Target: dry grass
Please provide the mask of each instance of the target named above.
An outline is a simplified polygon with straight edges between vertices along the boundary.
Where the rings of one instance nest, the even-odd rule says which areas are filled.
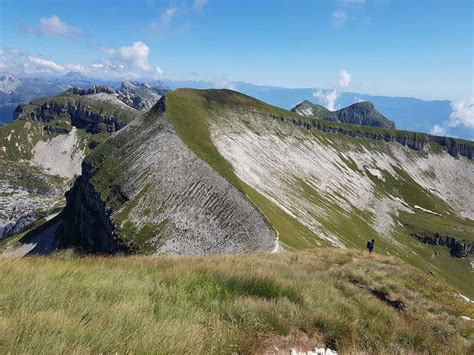
[[[52,256],[17,259],[0,259],[0,352],[5,353],[127,353],[250,353],[261,352],[275,344],[290,347],[292,342],[308,346],[325,344],[342,352],[395,353],[404,352],[437,353],[473,353],[473,321],[462,320],[460,316],[474,317],[474,307],[455,295],[454,290],[396,259],[378,256],[369,257],[366,253],[352,250],[322,249],[303,252],[216,257],[78,257],[69,252]]]

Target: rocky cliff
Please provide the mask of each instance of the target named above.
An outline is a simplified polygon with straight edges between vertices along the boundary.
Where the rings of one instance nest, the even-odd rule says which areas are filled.
[[[162,84],[159,87],[144,83],[125,81],[121,83],[121,88],[117,90],[117,94],[119,99],[128,105],[134,108],[142,111],[146,111],[152,108],[165,93],[169,91],[167,87]]]
[[[145,117],[137,119],[111,138],[90,155],[83,164],[83,176],[76,181],[73,189],[67,194],[67,204],[64,214],[64,226],[60,236],[63,246],[76,246],[92,252],[114,252],[118,250],[130,250],[144,253],[191,254],[199,255],[237,253],[273,250],[277,245],[276,235],[262,214],[243,193],[238,190],[193,153],[177,136],[166,115],[166,101],[163,97]]]
[[[418,150],[424,150],[431,144],[438,146],[452,156],[457,157],[463,156],[474,160],[474,142],[448,137],[433,136],[428,134],[404,131],[394,131],[386,129],[371,127],[362,129],[355,126],[333,124],[329,122],[317,120],[305,120],[287,116],[274,115],[270,115],[273,119],[285,122],[291,122],[294,126],[302,127],[308,130],[316,130],[331,133],[335,133],[357,138],[364,138],[387,142],[397,142],[411,149]]]
[[[459,240],[453,237],[440,235],[439,233],[435,233],[430,235],[419,235],[415,234],[413,235],[415,238],[423,243],[433,245],[444,246],[450,249],[450,255],[460,258],[467,257],[471,254],[474,254],[474,243],[463,240]]]
[[[30,110],[26,111],[22,105],[18,106],[15,112],[15,119],[39,121],[46,123],[54,121],[59,117],[68,116],[72,126],[85,129],[88,133],[99,133],[103,131],[101,124],[105,124],[105,131],[111,133],[117,131],[126,125],[126,121],[114,115],[105,113],[99,109],[99,112],[88,109],[87,105],[80,102],[63,102],[47,101]],[[43,128],[51,132],[62,133],[68,133],[67,129],[47,124]]]
[[[67,248],[73,246],[79,249],[92,253],[111,254],[121,252],[131,252],[131,247],[121,241],[113,224],[110,217],[110,213],[101,199],[99,194],[90,182],[92,175],[90,166],[84,162],[81,176],[77,178],[71,190],[66,193],[66,206],[62,213],[62,223],[57,232],[58,247],[63,248]]]

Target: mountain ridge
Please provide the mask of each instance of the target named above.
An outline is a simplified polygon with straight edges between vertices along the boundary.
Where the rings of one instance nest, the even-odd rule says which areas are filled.
[[[322,120],[335,121],[343,123],[357,124],[357,125],[395,129],[395,123],[378,112],[375,108],[374,104],[368,101],[358,102],[335,111],[331,111],[318,104],[315,104],[307,100],[305,100],[289,110],[304,116],[317,118]]]
[[[396,122],[398,128],[413,131],[429,132],[432,127],[448,119],[452,111],[451,102],[447,100],[424,100],[406,97],[377,96],[351,92],[342,92],[337,101],[337,106],[346,106],[361,100],[371,101],[375,104],[382,114],[390,118]],[[86,77],[87,80],[68,81],[63,77],[57,78],[20,78],[25,84],[19,88],[18,94],[7,95],[0,93],[0,121],[7,122],[11,120],[13,112],[16,106],[44,96],[56,95],[72,87],[89,88],[97,84],[110,86],[116,89],[120,87],[120,81],[113,81]],[[229,87],[279,107],[290,109],[295,103],[305,99],[314,100],[313,94],[318,88],[291,89],[272,86],[261,86],[239,82],[229,82]],[[172,89],[184,87],[207,89],[211,88],[222,87],[221,83],[205,81],[181,81],[164,79],[160,81],[151,83],[161,87]],[[474,136],[467,131],[459,129],[453,129],[453,134],[469,140]]]
[[[447,280],[468,295],[474,293],[465,279],[469,277],[474,212],[468,202],[472,192],[473,161],[459,154],[463,141],[453,139],[455,149],[449,154],[443,151],[447,145],[425,134],[347,124],[306,117],[270,105],[235,91],[179,89],[166,94],[147,114],[137,113],[137,118],[88,153],[83,164],[83,174],[69,193],[65,210],[52,223],[61,248],[77,247],[94,252],[115,252],[119,250],[149,254],[159,253],[200,254],[256,250],[299,249],[327,246],[365,248],[366,238],[377,238],[377,251],[384,254],[396,255],[417,266]],[[465,248],[453,258],[441,241],[432,243],[426,238],[437,233],[454,239],[456,243],[464,243]],[[239,217],[242,213],[254,219],[248,229]],[[127,248],[117,249],[117,240]]]

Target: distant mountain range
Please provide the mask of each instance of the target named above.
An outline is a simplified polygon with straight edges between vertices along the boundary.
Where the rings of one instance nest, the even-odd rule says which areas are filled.
[[[46,77],[26,78],[17,78],[10,74],[0,75],[0,126],[12,120],[15,109],[18,105],[28,103],[36,99],[48,97],[59,94],[73,87],[81,89],[89,89],[97,85],[107,86],[121,91],[126,97],[127,93],[136,90],[141,90],[140,96],[134,96],[135,98],[144,97],[153,98],[149,95],[158,95],[170,90],[167,86],[159,81],[154,81],[147,86],[156,88],[156,93],[146,93],[147,85],[135,85],[139,83],[128,82],[112,81],[91,78],[75,72],[71,72],[59,77],[50,78]],[[135,107],[141,109],[149,109],[151,106]],[[154,97],[153,104],[160,98]],[[144,104],[149,106],[149,103]],[[130,104],[134,107],[133,103]],[[134,104],[139,105],[139,103]]]
[[[423,132],[429,132],[434,125],[439,124],[448,119],[452,111],[450,100],[431,100],[427,101],[415,98],[402,97],[377,96],[343,91],[336,101],[336,107],[340,108],[362,101],[371,101],[382,115],[390,118],[396,125],[400,129]],[[106,85],[117,89],[121,87],[121,82],[90,78],[80,74],[71,72],[61,77],[51,78],[42,77],[32,78],[17,78],[8,74],[0,76],[0,124],[8,122],[13,118],[13,113],[17,105],[27,103],[34,99],[58,94],[72,87],[89,88],[95,85]],[[281,108],[290,109],[303,100],[314,100],[314,94],[319,88],[287,88],[255,85],[241,82],[230,82],[227,86],[235,90],[259,99]],[[186,81],[164,80],[149,82],[148,84],[166,91],[185,87],[203,89],[221,87],[219,83],[208,81]],[[462,138],[472,139],[474,132],[461,129],[452,129],[452,133]]]

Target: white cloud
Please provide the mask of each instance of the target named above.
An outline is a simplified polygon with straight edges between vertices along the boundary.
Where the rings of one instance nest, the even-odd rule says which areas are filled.
[[[20,30],[24,33],[30,33],[39,35],[44,36],[53,36],[71,38],[75,38],[79,37],[83,34],[80,28],[69,25],[63,21],[57,16],[53,15],[52,17],[41,18],[38,27],[24,27]]]
[[[207,4],[207,0],[195,0],[193,4],[193,8],[196,10],[202,10],[203,7]]]
[[[104,53],[110,57],[116,64],[106,63],[108,64],[98,63],[106,66],[110,69],[111,68],[127,69],[130,71],[137,70],[142,73],[153,74],[159,76],[163,76],[163,70],[158,67],[153,67],[150,63],[149,59],[150,49],[148,45],[141,41],[136,41],[130,46],[123,46],[117,49],[111,48],[103,48]]]
[[[28,56],[29,61],[33,64],[34,67],[40,71],[51,72],[61,73],[66,71],[65,67],[53,61],[44,59],[37,57],[32,56]]]
[[[28,55],[29,67],[27,64],[27,70],[34,72],[60,73],[64,73],[70,71],[74,72],[78,72],[84,74],[87,72],[87,69],[83,66],[79,64],[60,64],[55,62],[51,60],[41,58],[36,56]]]
[[[340,94],[336,88],[332,90],[319,90],[312,95],[317,99],[319,104],[323,106],[332,111],[336,110],[336,104],[337,100]],[[338,73],[338,85],[340,89],[344,89],[348,87],[351,80],[351,76],[346,70],[342,69]]]
[[[331,15],[332,24],[335,26],[340,26],[345,23],[345,22],[347,19],[347,15],[345,12],[340,10],[335,10],[337,11],[333,11]]]
[[[439,125],[436,125],[432,127],[429,133],[433,135],[440,136],[444,136],[448,133],[447,132],[446,128]]]
[[[169,6],[161,16],[161,22],[164,24],[169,24],[177,13],[178,11],[178,7],[174,6]]]
[[[349,85],[351,80],[351,76],[347,71],[343,69],[338,72],[339,80],[339,86],[342,88],[347,88]]]
[[[474,128],[474,97],[468,99],[460,100],[456,102],[451,103],[452,108],[452,112],[450,115],[447,123],[449,127],[458,127],[460,126],[468,128]]]
[[[339,95],[336,89],[335,89],[331,91],[327,91],[319,90],[317,92],[313,93],[313,96],[318,99],[318,103],[327,108],[328,110],[333,111],[336,109],[336,102]]]
[[[452,111],[448,119],[445,121],[432,127],[430,131],[431,134],[444,136],[448,135],[452,136],[450,130],[456,128],[466,130],[474,130],[474,96],[469,99],[463,99],[455,102],[451,102]]]
[[[132,46],[126,47],[120,47],[118,54],[121,59],[126,63],[133,67],[140,69],[144,71],[150,71],[151,67],[149,63],[149,57],[150,48],[144,42],[140,41],[135,41]]]
[[[117,49],[110,49],[104,50],[110,60],[100,60],[93,64],[89,65],[83,65],[75,63],[59,63],[49,58],[45,58],[39,55],[6,48],[1,48],[0,61],[0,71],[13,74],[19,76],[26,76],[40,74],[62,75],[68,72],[76,72],[93,77],[125,79],[139,78],[158,79],[164,77],[164,72],[160,67],[151,65],[148,57],[150,50],[148,46],[142,42],[135,42],[129,47],[125,46]]]

